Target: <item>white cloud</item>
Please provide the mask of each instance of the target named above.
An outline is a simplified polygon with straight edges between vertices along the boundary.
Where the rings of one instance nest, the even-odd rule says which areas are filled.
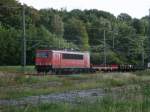
[[[122,12],[127,13],[133,17],[135,17],[139,18],[143,16],[148,15],[148,10],[150,7],[150,0],[18,0],[23,3],[23,2],[38,9],[45,8],[53,8],[58,9],[66,7],[68,10],[77,9],[97,9],[107,11],[116,15],[120,14]]]

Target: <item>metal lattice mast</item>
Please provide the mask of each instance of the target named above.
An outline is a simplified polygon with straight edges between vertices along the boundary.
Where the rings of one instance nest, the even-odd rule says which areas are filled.
[[[148,60],[150,64],[150,9],[149,10],[149,28],[148,32],[149,30],[148,34],[149,40],[148,38],[149,42],[149,51],[148,56],[149,54],[148,58],[149,58]]]
[[[23,25],[23,32],[22,45],[22,66],[23,72],[25,72],[26,62],[26,36],[25,23],[25,5],[23,5],[23,9],[22,10],[24,11],[22,11]]]
[[[104,29],[104,65],[106,68],[106,31]]]

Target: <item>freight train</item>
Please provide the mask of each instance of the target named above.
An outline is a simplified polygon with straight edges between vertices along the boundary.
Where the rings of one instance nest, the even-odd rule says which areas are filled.
[[[116,64],[106,65],[95,65],[90,63],[90,56],[89,52],[82,52],[74,51],[56,50],[37,50],[36,52],[35,65],[36,63],[35,67],[38,73],[39,72],[46,72],[44,73],[50,72],[58,74],[65,73],[76,73],[91,72],[102,71],[106,72],[113,71],[129,71],[142,70],[145,68],[141,66],[129,65],[120,65]]]

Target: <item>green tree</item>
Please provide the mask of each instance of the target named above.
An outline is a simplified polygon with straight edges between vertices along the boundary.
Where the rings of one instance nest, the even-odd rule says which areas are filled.
[[[144,35],[145,31],[144,27],[144,23],[142,23],[142,21],[138,19],[133,19],[133,26],[135,29],[137,34],[141,34]]]
[[[131,24],[132,22],[132,17],[129,15],[125,13],[120,13],[122,14],[119,14],[117,18],[119,21],[126,22],[127,24]]]
[[[13,28],[6,29],[6,28],[0,26],[0,52],[1,50],[0,55],[0,65],[13,65],[20,64],[21,59],[20,56],[20,47],[21,45],[19,39],[20,41],[20,34],[21,32],[16,30]]]
[[[51,22],[51,28],[52,26],[51,32],[52,32],[61,37],[63,37],[64,31],[64,25],[62,20],[60,16],[58,15],[54,15]]]
[[[76,45],[77,43],[79,47],[83,50],[88,50],[89,46],[88,40],[89,42],[89,40],[86,28],[83,22],[80,20],[73,18],[69,20],[68,21],[65,27],[65,34],[64,36],[66,39],[72,41],[70,40],[75,41]]]

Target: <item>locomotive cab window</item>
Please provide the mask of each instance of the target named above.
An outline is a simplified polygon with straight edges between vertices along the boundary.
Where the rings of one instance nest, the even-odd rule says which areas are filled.
[[[43,58],[47,58],[48,56],[48,52],[38,52],[36,55],[36,57]]]
[[[63,55],[63,59],[70,59],[83,60],[83,55],[77,54],[63,54],[62,57]]]

